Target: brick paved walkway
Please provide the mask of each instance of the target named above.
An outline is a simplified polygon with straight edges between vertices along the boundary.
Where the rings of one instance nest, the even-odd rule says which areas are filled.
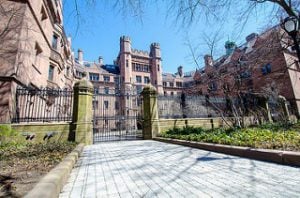
[[[95,145],[85,147],[83,154],[77,165],[73,170],[68,182],[65,186],[60,196],[61,198],[68,197],[183,197],[300,197],[300,168],[284,166],[226,155],[175,145],[152,141],[123,141],[119,142],[102,143]]]

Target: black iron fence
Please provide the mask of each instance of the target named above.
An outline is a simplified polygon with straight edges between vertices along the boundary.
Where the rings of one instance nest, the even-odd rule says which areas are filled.
[[[129,90],[121,90],[113,88],[100,88],[95,91],[93,99],[93,122],[94,138],[94,142],[108,141],[123,140],[127,140],[138,139],[142,138],[142,128],[143,102],[140,94],[135,89]]]
[[[188,95],[183,94],[179,95],[168,96],[162,95],[158,96],[158,109],[160,118],[198,118],[215,117],[219,117],[221,111],[223,112],[226,108],[226,99],[222,97],[211,97],[209,98],[204,96],[196,95]]]
[[[209,96],[180,94],[182,95],[162,95],[158,96],[158,105],[159,117],[168,119],[189,118],[199,118],[216,117],[225,116],[229,117],[236,116],[251,116],[249,115],[267,117],[264,107],[263,102],[259,98],[252,95],[248,95],[244,94],[238,98],[231,97]],[[280,104],[276,100],[276,104],[269,100],[269,107],[271,103],[272,104],[270,109],[272,114],[277,114],[282,113]]]
[[[19,88],[16,91],[16,109],[14,117],[12,121],[13,123],[28,122],[64,122],[72,120],[73,92],[72,90],[51,89],[47,88],[43,89]]]

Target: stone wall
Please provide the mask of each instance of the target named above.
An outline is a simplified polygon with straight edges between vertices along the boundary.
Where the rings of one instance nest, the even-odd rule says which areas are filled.
[[[200,127],[206,129],[210,129],[223,127],[227,128],[233,126],[235,119],[233,118],[225,118],[225,120],[220,117],[216,117],[214,118],[196,118],[176,119],[159,119],[158,123],[159,127],[159,133],[161,133],[165,132],[170,129],[174,128],[193,127]],[[253,117],[245,117],[244,120],[245,126],[249,126],[255,124],[255,121]]]
[[[69,134],[70,130],[70,123],[27,123],[25,124],[13,124],[11,125],[13,130],[20,134],[18,138],[19,138],[20,141],[25,141],[37,143],[41,142],[54,141],[65,141],[70,140]],[[30,138],[33,137],[32,139]]]

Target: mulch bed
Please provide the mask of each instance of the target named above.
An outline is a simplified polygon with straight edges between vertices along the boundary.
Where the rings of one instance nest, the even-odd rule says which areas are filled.
[[[53,168],[69,153],[75,148],[76,144],[66,142],[64,143],[33,144],[19,145],[9,145],[0,147],[0,197],[22,197],[34,187],[37,182]]]

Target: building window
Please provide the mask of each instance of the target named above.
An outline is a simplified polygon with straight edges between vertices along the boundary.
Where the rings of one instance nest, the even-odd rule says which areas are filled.
[[[99,89],[98,88],[94,88],[94,94],[99,94]]]
[[[99,74],[93,73],[89,73],[89,77],[90,81],[99,81]]]
[[[117,86],[119,83],[119,77],[114,77],[114,82]]]
[[[241,79],[246,79],[251,77],[251,72],[249,71],[245,71],[241,73],[240,76]]]
[[[165,90],[164,93],[165,97],[167,94],[167,92]]]
[[[142,71],[142,65],[138,64],[136,64],[135,69],[137,71]]]
[[[143,70],[145,72],[149,72],[149,65],[144,65]]]
[[[137,93],[140,94],[142,92],[143,88],[143,87],[139,85],[137,86],[136,87]]]
[[[104,94],[109,94],[109,87],[104,87]]]
[[[144,78],[144,82],[145,84],[149,84],[150,82],[150,78],[146,76]]]
[[[176,87],[182,87],[182,82],[176,82]]]
[[[115,101],[115,109],[118,110],[119,108],[119,102],[117,101]]]
[[[174,94],[174,92],[171,92],[170,95],[173,96]]]
[[[53,81],[54,77],[54,66],[50,65],[49,68],[48,75],[48,79],[49,81]]]
[[[130,61],[126,60],[126,67],[129,67],[129,62]]]
[[[104,82],[110,82],[110,76],[103,76]]]
[[[96,100],[92,101],[93,110],[94,109],[98,109],[98,102],[99,101]]]
[[[269,63],[267,64],[262,67],[262,73],[263,75],[267,75],[267,74],[271,73],[271,64]]]
[[[163,82],[163,87],[166,87],[167,86],[167,82]]]
[[[209,86],[208,90],[211,91],[216,91],[217,89],[217,83],[215,82],[213,82],[209,84]]]
[[[159,72],[160,70],[160,65],[158,63],[157,68]]]
[[[136,76],[136,83],[142,83],[142,77],[140,76]]]
[[[174,87],[174,83],[173,82],[169,82],[169,86],[172,87]]]
[[[70,75],[70,69],[69,65],[66,69],[66,76],[69,77]]]
[[[57,50],[58,38],[58,36],[54,34],[52,40],[52,48],[56,50]]]
[[[104,101],[104,108],[107,109],[108,109],[109,105],[109,101]]]

